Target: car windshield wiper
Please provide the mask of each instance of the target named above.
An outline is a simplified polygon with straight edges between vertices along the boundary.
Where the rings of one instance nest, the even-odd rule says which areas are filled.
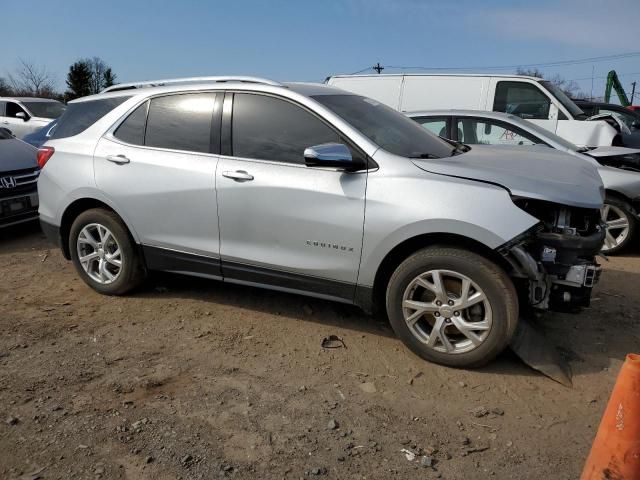
[[[441,157],[439,157],[430,153],[413,153],[408,156],[408,158],[425,159],[437,159]]]
[[[457,153],[458,154],[465,153],[472,149],[471,148],[471,147],[467,145],[460,142],[455,141],[441,137],[444,140],[448,143],[454,146],[454,148],[451,153],[450,156],[452,156]]]

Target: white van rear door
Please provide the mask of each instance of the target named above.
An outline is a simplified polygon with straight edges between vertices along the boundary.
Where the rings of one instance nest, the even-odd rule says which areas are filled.
[[[401,112],[440,109],[464,109],[483,110],[489,85],[489,78],[480,76],[450,75],[406,75],[401,100]]]
[[[374,99],[395,109],[398,110],[400,106],[400,98],[403,75],[395,75],[391,76],[363,76],[341,77],[330,77],[327,84],[367,97]]]

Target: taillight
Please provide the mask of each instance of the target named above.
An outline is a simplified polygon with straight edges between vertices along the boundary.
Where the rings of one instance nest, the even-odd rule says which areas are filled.
[[[50,158],[54,154],[55,150],[53,147],[48,146],[44,146],[39,148],[37,152],[37,163],[40,169],[42,169]]]

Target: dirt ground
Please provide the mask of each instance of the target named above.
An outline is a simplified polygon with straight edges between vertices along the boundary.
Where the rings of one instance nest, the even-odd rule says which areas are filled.
[[[299,479],[315,478],[354,479],[477,479],[577,479],[625,353],[640,349],[640,321],[637,315],[640,258],[636,255],[614,258],[607,264],[590,309],[579,315],[552,314],[544,320],[545,332],[571,360],[575,387],[568,389],[527,368],[509,351],[481,371],[455,370],[423,362],[402,346],[385,323],[371,319],[353,307],[291,295],[176,276],[154,275],[138,293],[122,298],[100,296],[85,285],[59,251],[51,247],[35,225],[0,232],[0,479],[205,479],[214,478]],[[343,338],[347,348],[321,349],[321,340],[332,333]],[[404,449],[416,454],[415,461],[407,460]]]

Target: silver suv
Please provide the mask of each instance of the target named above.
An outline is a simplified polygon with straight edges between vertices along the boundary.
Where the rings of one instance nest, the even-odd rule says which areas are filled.
[[[140,284],[149,270],[161,270],[303,294],[358,305],[366,311],[385,310],[396,333],[414,352],[426,359],[451,366],[480,366],[506,347],[524,310],[575,309],[587,305],[600,270],[594,259],[605,238],[600,216],[604,190],[595,167],[579,158],[549,149],[538,152],[471,148],[440,139],[401,114],[373,100],[321,84],[286,84],[246,77],[207,77],[120,85],[70,103],[49,141],[39,151],[40,219],[49,238],[58,243],[85,282],[100,293],[122,295]]]

